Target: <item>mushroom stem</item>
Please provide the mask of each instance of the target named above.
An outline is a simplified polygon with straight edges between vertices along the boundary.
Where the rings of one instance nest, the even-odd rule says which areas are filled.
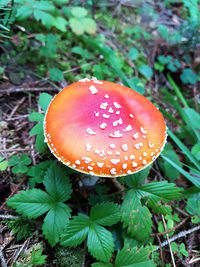
[[[84,174],[82,174],[81,177],[81,181],[83,185],[87,187],[92,186],[94,186],[99,179],[99,176],[95,176]]]

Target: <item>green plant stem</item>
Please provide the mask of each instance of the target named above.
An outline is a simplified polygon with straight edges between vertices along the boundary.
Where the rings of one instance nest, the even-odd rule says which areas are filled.
[[[167,73],[167,77],[170,84],[174,90],[177,96],[180,100],[184,106],[185,108],[189,108],[189,107],[181,92],[179,88],[172,78],[169,73]]]

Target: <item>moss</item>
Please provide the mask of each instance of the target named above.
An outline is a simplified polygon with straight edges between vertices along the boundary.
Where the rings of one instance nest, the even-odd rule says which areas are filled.
[[[56,250],[55,256],[57,260],[57,263],[59,267],[81,267],[83,259],[84,249],[79,247],[73,248],[68,247],[64,247],[59,246]]]

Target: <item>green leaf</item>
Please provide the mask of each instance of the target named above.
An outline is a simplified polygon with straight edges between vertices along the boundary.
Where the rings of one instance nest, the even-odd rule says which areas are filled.
[[[71,12],[74,17],[81,18],[86,16],[87,14],[87,10],[85,8],[81,7],[73,7],[71,10]]]
[[[49,105],[53,98],[50,94],[46,93],[42,93],[41,95],[40,93],[39,102],[39,103],[44,112],[46,112]]]
[[[47,148],[47,144],[43,141],[46,141],[44,140],[44,136],[43,131],[36,136],[36,140],[35,145],[38,152],[41,153],[45,152],[46,148]]]
[[[172,131],[168,129],[167,132],[172,139],[182,151],[195,166],[196,168],[200,170],[200,166],[198,161],[196,159],[192,154],[190,151],[182,142]],[[176,164],[173,164],[176,169],[177,169]],[[182,169],[178,166],[179,167],[178,169],[179,171],[179,168]],[[170,165],[172,165],[171,162]]]
[[[169,34],[167,26],[160,24],[158,26],[158,31],[163,38],[167,41],[169,40]]]
[[[143,182],[147,177],[149,172],[149,168],[148,167],[143,170],[142,170],[139,172],[132,175],[126,176],[125,179],[125,183],[131,188],[136,188],[140,185],[139,184],[143,183]]]
[[[39,189],[33,189],[25,191],[20,191],[20,194],[16,194],[11,198],[6,201],[7,205],[15,209],[19,213],[29,218],[36,218],[48,211],[51,207],[52,199],[48,194],[43,191]]]
[[[98,263],[94,263],[90,266],[95,267],[112,267],[114,266],[110,263],[96,262]]]
[[[151,78],[153,76],[153,72],[152,69],[147,65],[143,64],[139,67],[138,71],[139,69],[139,72],[147,78]]]
[[[189,198],[188,197],[186,209],[188,213],[192,215],[196,215],[200,217],[200,193],[196,194],[195,194]]]
[[[196,73],[194,73],[192,69],[188,68],[184,68],[186,69],[183,69],[182,74],[180,76],[181,79],[184,84],[195,84],[197,81],[198,75],[197,77]]]
[[[8,165],[8,161],[2,159],[5,159],[2,157],[0,157],[0,171],[5,171]]]
[[[181,193],[182,189],[177,187],[176,186],[174,183],[169,183],[166,181],[162,181],[160,182],[152,182],[148,184],[143,184],[143,185],[139,187],[139,190],[143,191],[156,195],[160,197],[165,201],[175,200],[179,200],[181,196]]]
[[[143,95],[145,93],[145,89],[144,85],[138,77],[131,77],[133,78],[129,79],[129,86],[134,90]]]
[[[199,162],[200,160],[200,144],[195,144],[192,148],[192,153],[196,158]]]
[[[165,65],[169,63],[170,61],[171,63],[172,57],[170,56],[166,56],[168,57],[162,56],[158,56],[158,58],[157,58],[161,64]]]
[[[55,18],[54,19],[54,26],[58,29],[63,32],[66,32],[67,31],[66,27],[68,23],[67,20],[62,17],[57,17]]]
[[[125,247],[121,249],[123,250],[117,252],[115,263],[115,267],[155,267],[156,265],[154,262],[149,260],[148,258],[149,252],[147,247],[145,248],[141,247],[138,251],[137,247],[136,247],[132,249],[128,247]]]
[[[137,49],[135,48],[131,48],[129,51],[129,56],[130,60],[134,60],[138,58],[137,57],[139,56],[139,53]]]
[[[128,227],[128,231],[131,235],[131,236],[136,238],[138,240],[143,240],[147,238],[152,231],[152,227],[151,214],[148,209],[147,207],[143,206],[142,205],[140,201],[140,196],[138,192],[132,189],[126,193],[126,194],[123,199],[123,202],[121,208],[121,218],[124,227]]]
[[[55,164],[55,161],[48,160],[37,164],[33,166],[29,167],[29,171],[27,173],[28,176],[33,177],[29,179],[29,181],[32,189],[34,187],[36,183],[41,183],[43,180],[44,175],[47,170],[51,165]]]
[[[179,178],[180,176],[180,175],[179,171],[174,168],[166,161],[160,160],[159,158],[159,164],[166,177],[168,177],[170,181],[173,181]],[[170,145],[166,144],[164,151],[162,153],[169,158],[179,166],[182,167],[182,163],[179,160],[179,158],[173,149],[174,148]]]
[[[200,131],[200,114],[195,111],[194,109],[190,108],[185,108],[184,110],[187,116],[191,127],[196,128],[194,129],[199,129]]]
[[[47,1],[38,1],[34,3],[34,9],[42,10],[47,11],[53,11],[55,9],[54,5]]]
[[[82,18],[80,21],[84,28],[84,31],[89,34],[95,34],[97,29],[97,27],[96,23],[93,19],[89,18]]]
[[[170,159],[162,155],[162,158],[168,162],[169,164],[175,168],[183,175],[192,183],[197,187],[200,188],[200,181],[195,177],[191,175],[183,169],[177,165]]]
[[[44,56],[48,57],[53,58],[56,56],[57,44],[57,36],[52,34],[47,34],[49,35],[45,36],[45,46],[42,46],[40,50],[41,55]],[[42,42],[44,42],[43,40]]]
[[[32,7],[30,6],[25,5],[20,7],[17,9],[16,19],[17,18],[19,20],[24,20],[31,16],[32,12]]]
[[[37,135],[42,133],[43,135],[43,122],[40,122],[34,126],[29,133],[31,135]]]
[[[46,255],[42,255],[42,248],[41,248],[38,250],[33,249],[31,255],[30,264],[36,265],[40,265],[45,264],[46,259],[47,257]]]
[[[90,230],[88,236],[87,242],[88,250],[91,254],[93,256],[97,259],[105,262],[109,262],[110,259],[114,250],[114,241],[111,232],[110,232],[103,227],[98,225],[94,223],[92,223],[90,227]]]
[[[57,165],[55,166],[50,166],[47,171],[43,181],[43,185],[44,184],[46,189],[51,196],[52,198],[53,196],[54,201],[63,202],[69,199],[72,192],[71,184],[69,183],[69,179],[66,174],[63,168],[62,168]]]
[[[33,13],[36,20],[39,21],[41,20],[42,23],[45,27],[50,28],[54,25],[55,22],[55,18],[50,14],[44,11],[40,10],[34,10]]]
[[[39,112],[34,112],[30,114],[29,117],[30,120],[36,122],[43,122],[44,118],[44,114],[38,113]]]
[[[62,236],[61,243],[63,246],[67,246],[74,247],[82,243],[85,239],[89,231],[90,221],[89,217],[85,215],[81,214],[78,214],[80,215],[74,217],[73,220],[69,221],[69,222],[63,232]]]
[[[90,219],[94,222],[100,224],[104,226],[110,226],[117,223],[119,221],[120,217],[120,210],[119,205],[115,204],[111,202],[105,202],[107,203],[102,203],[95,206],[91,208],[90,215]]]
[[[61,71],[57,68],[51,68],[49,71],[50,76],[49,76],[51,80],[56,82],[61,81],[64,77],[64,75],[62,71]]]
[[[80,21],[75,18],[70,18],[69,21],[70,27],[71,27],[73,32],[78,35],[82,35],[84,32],[84,27],[81,23]]]
[[[45,237],[51,245],[53,247],[59,240],[59,238],[64,228],[68,222],[69,220],[71,209],[66,205],[62,203],[57,203],[54,207],[54,208],[49,211],[46,216],[44,220],[44,223],[42,229],[43,229],[43,233]]]
[[[31,164],[31,160],[28,156],[27,154],[22,154],[19,156],[12,156],[8,163],[9,166],[15,166],[12,168],[12,172],[15,173],[26,173],[28,169],[26,166],[27,165]]]
[[[61,6],[65,4],[69,3],[69,0],[54,0],[52,1],[58,5],[62,5]]]

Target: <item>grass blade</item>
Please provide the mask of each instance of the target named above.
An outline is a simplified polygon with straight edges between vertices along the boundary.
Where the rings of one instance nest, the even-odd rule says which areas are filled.
[[[191,175],[183,169],[180,167],[175,163],[168,158],[168,157],[161,155],[161,157],[165,160],[172,166],[175,168],[185,177],[192,183],[197,187],[200,188],[200,181],[196,178]]]
[[[182,142],[182,141],[171,132],[172,131],[168,129],[168,131],[167,129],[168,134],[177,145],[187,157],[196,167],[199,171],[200,169],[200,165],[199,163],[189,150]]]

